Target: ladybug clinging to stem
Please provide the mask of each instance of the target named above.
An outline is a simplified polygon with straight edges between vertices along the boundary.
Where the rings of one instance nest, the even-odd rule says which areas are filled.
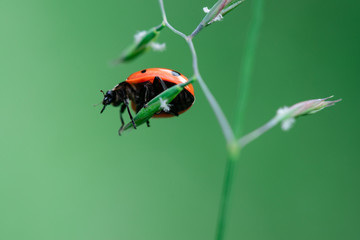
[[[100,113],[104,111],[107,105],[120,106],[120,114],[121,126],[119,130],[119,135],[124,125],[124,120],[122,116],[126,108],[134,128],[137,129],[129,108],[129,99],[131,102],[131,107],[136,113],[147,103],[156,96],[170,87],[177,84],[184,83],[189,81],[185,76],[178,72],[170,69],[160,68],[148,68],[131,74],[125,81],[120,83],[110,90],[105,93],[104,92],[103,107]],[[194,103],[195,99],[193,86],[189,84],[181,91],[171,103],[169,111],[162,110],[153,116],[155,118],[166,118],[176,116],[188,110]],[[148,120],[147,122],[148,127],[150,126]]]

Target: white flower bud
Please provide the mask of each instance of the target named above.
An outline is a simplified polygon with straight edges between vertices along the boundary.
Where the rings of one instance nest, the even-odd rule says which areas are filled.
[[[333,101],[325,101],[328,99],[333,97],[334,96],[330,96],[330,97],[305,101],[295,104],[290,107],[285,107],[278,109],[276,117],[280,120],[282,125],[281,126],[284,131],[286,131],[290,129],[295,122],[295,118],[306,115],[313,114],[327,107],[332,106],[336,103],[342,100],[340,99]]]

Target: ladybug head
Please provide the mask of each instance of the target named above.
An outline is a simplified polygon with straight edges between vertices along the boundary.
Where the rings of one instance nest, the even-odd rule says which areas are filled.
[[[100,113],[101,113],[105,110],[106,106],[110,104],[114,101],[115,97],[115,95],[114,91],[110,90],[105,93],[101,90],[102,94],[103,92],[104,98],[102,102],[104,106],[103,107]]]

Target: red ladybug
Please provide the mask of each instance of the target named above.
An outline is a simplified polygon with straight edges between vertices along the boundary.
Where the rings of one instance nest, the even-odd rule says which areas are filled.
[[[135,129],[137,129],[129,108],[129,100],[131,100],[131,107],[136,113],[147,103],[153,98],[171,86],[181,83],[187,82],[188,80],[185,76],[178,72],[170,69],[160,68],[149,68],[131,74],[125,81],[118,84],[113,89],[108,91],[104,94],[103,105],[104,105],[100,113],[104,111],[107,105],[120,106],[120,117],[122,125],[119,131],[120,132],[124,126],[124,121],[122,115],[126,108],[130,117],[130,118]],[[195,99],[193,86],[189,83],[184,89],[171,103],[169,112],[162,111],[154,115],[155,118],[164,118],[176,116],[188,110],[194,103]],[[149,120],[147,124],[149,127]]]

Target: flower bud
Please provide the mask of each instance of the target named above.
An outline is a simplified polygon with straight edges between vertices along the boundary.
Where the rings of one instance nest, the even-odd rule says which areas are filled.
[[[205,27],[216,21],[220,21],[223,17],[224,15],[228,13],[236,7],[245,0],[218,0],[210,10],[206,7],[203,8],[203,10],[206,14],[204,18],[190,36],[193,37],[196,35]]]
[[[224,16],[227,14],[239,5],[245,1],[246,0],[240,0],[236,1],[233,1],[229,4],[222,10],[221,11],[220,13],[223,17]]]
[[[115,61],[115,63],[120,63],[129,61],[134,59],[142,54],[151,48],[157,48],[157,50],[162,50],[165,48],[165,44],[160,45],[158,44],[154,44],[154,41],[158,36],[161,30],[164,28],[165,24],[163,22],[162,24],[147,31],[141,31],[134,35],[134,43],[130,46],[122,53],[120,58]]]
[[[295,118],[306,115],[313,114],[327,107],[332,106],[336,103],[342,100],[340,99],[333,101],[327,101],[327,99],[331,98],[334,96],[330,96],[330,97],[319,99],[310,100],[297,103],[290,107],[286,107],[280,108],[277,112],[276,118],[278,118],[282,123],[282,129],[285,131],[289,130],[295,122]]]
[[[212,23],[214,21],[216,21],[223,17],[220,15],[221,11],[233,0],[218,0],[220,1],[216,2],[214,6],[208,11],[205,10],[208,8],[204,8],[204,11],[208,13],[206,15],[203,19],[201,23],[205,26]],[[215,20],[216,18],[217,20]]]

